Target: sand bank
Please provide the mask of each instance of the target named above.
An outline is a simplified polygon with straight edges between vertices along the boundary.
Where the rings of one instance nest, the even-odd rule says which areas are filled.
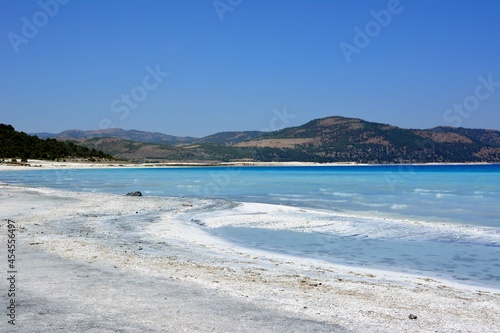
[[[322,163],[312,162],[248,162],[244,161],[238,162],[186,162],[182,161],[174,162],[148,163],[114,162],[89,162],[83,161],[79,162],[71,161],[67,162],[40,160],[28,160],[28,163],[0,163],[0,171],[17,170],[50,169],[78,169],[85,168],[89,169],[98,168],[154,168],[177,167],[195,167],[218,166],[234,167],[245,166],[374,166],[378,164],[365,164],[353,162]],[[487,165],[493,163],[428,163],[422,164],[416,163],[414,164],[396,164],[403,167],[406,166],[429,165]]]
[[[25,163],[0,163],[0,171],[5,170],[19,170],[48,169],[77,169],[86,168],[90,169],[97,168],[140,168],[179,167],[192,167],[215,166],[302,166],[335,166],[358,165],[362,165],[360,164],[347,162],[345,163],[326,163],[304,162],[186,162],[182,161],[174,162],[148,163],[113,162],[89,162],[83,161],[79,162],[73,161],[64,162],[58,161],[36,160],[29,160]]]
[[[32,332],[47,330],[113,332],[382,332],[498,332],[500,297],[499,290],[466,287],[433,279],[336,265],[316,260],[293,257],[239,247],[212,236],[201,229],[193,218],[208,211],[221,211],[221,223],[229,223],[230,211],[250,208],[224,201],[153,197],[132,197],[7,186],[0,185],[0,205],[2,257],[6,258],[7,228],[5,219],[14,220],[17,226],[17,331]],[[12,329],[4,315],[0,323],[1,331]],[[0,289],[8,289],[6,276],[1,278]],[[408,319],[409,314],[417,315],[417,319]],[[3,308],[8,300],[2,297]],[[271,210],[267,215],[280,214]]]

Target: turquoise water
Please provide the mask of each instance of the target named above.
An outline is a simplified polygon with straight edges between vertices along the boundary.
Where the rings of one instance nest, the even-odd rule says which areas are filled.
[[[451,238],[411,240],[407,239],[369,237],[358,234],[343,236],[328,234],[308,233],[285,230],[279,230],[236,227],[222,227],[212,231],[215,235],[249,247],[304,257],[315,258],[334,263],[401,272],[450,280],[473,285],[500,288],[500,245],[478,241],[474,242],[458,241]]]
[[[59,189],[124,194],[138,189],[146,195],[220,198],[235,201],[257,202],[318,209],[348,215],[353,219],[362,218],[364,225],[359,222],[359,232],[352,230],[351,236],[340,236],[333,233],[315,234],[292,231],[226,227],[208,231],[244,245],[273,251],[318,258],[334,262],[431,275],[487,286],[500,287],[500,165],[422,166],[395,166],[241,167],[166,168],[35,170],[0,172],[0,182],[9,184],[50,187]],[[472,228],[475,237],[463,237],[463,231],[437,229],[424,231],[408,226],[408,232],[416,237],[397,238],[387,225],[380,224],[388,233],[378,231],[376,236],[366,234],[366,219],[374,224],[384,219],[420,221],[438,224],[444,223]]]

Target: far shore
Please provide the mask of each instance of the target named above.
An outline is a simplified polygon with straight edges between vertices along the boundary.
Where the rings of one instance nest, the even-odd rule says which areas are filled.
[[[27,162],[19,162],[15,163],[7,162],[0,163],[0,171],[15,170],[32,170],[40,168],[43,169],[79,169],[86,168],[90,169],[97,168],[156,168],[179,167],[212,167],[219,166],[224,167],[257,166],[387,166],[392,165],[397,166],[420,165],[490,165],[496,163],[480,162],[456,163],[432,163],[390,164],[366,164],[354,162],[341,162],[329,163],[307,162],[270,162],[248,161],[220,162],[215,161],[211,162],[186,162],[182,161],[162,162],[156,162],[136,163],[124,161],[91,162],[83,161],[68,161],[30,160]]]

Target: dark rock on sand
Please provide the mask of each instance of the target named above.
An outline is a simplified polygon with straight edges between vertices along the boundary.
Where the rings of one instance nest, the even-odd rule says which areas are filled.
[[[130,192],[125,195],[127,196],[142,196],[142,193],[140,191],[136,191],[134,192]]]
[[[410,314],[408,317],[408,318],[413,320],[418,318],[417,317],[417,316],[413,314]]]

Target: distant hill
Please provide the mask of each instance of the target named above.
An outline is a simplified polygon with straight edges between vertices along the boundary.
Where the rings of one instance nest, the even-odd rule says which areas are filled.
[[[111,137],[134,141],[161,144],[168,144],[187,143],[193,141],[198,138],[190,137],[180,137],[154,132],[149,132],[133,130],[126,130],[115,128],[110,129],[96,130],[90,130],[86,131],[80,130],[67,130],[57,134],[42,132],[44,133],[32,133],[40,138],[53,138],[63,140],[77,140],[95,138]]]
[[[93,149],[105,151],[115,157],[137,162],[160,161],[166,161],[212,162],[227,161],[236,159],[253,158],[254,154],[253,149],[241,149],[243,148],[206,144],[198,144],[177,146],[173,145],[164,145],[125,140],[117,138],[94,138],[81,141],[78,143],[84,146]]]
[[[112,159],[112,156],[97,150],[85,147],[72,143],[66,143],[52,139],[41,139],[35,136],[32,136],[25,133],[16,131],[12,125],[0,124],[0,158],[18,158],[22,160],[33,159],[46,159],[53,160],[63,158],[86,158],[91,160],[100,159]]]
[[[330,162],[387,163],[469,162],[500,162],[500,132],[495,130],[440,127],[429,129],[404,129],[392,125],[365,121],[361,119],[334,116],[313,120],[300,126],[285,128],[274,132],[244,131],[222,132],[198,139],[187,137],[174,137],[163,134],[113,129],[102,131],[66,131],[60,134],[61,140],[77,140],[78,143],[95,150],[101,150],[111,155],[136,161],[153,160],[166,161],[233,161],[237,160],[256,161],[297,161]],[[108,135],[117,137],[94,137]]]
[[[57,134],[46,132],[42,132],[40,133],[29,133],[29,135],[36,136],[41,139],[54,138],[58,135]]]
[[[274,132],[269,133],[258,138],[237,144],[234,146],[259,148],[256,158],[260,160],[289,160],[329,162],[393,163],[454,162],[500,162],[500,131],[444,127],[427,130],[421,130],[403,129],[392,125],[370,122],[359,119],[334,116],[311,121],[301,126],[287,128]]]

